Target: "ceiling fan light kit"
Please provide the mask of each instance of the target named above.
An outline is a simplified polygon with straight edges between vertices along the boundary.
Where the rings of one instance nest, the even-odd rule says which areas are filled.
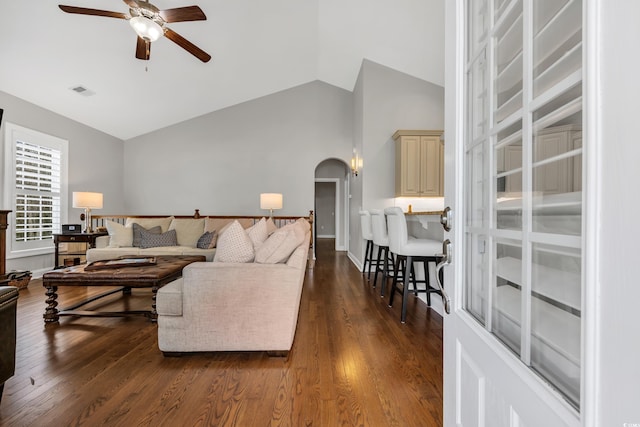
[[[172,30],[165,26],[166,23],[206,20],[206,14],[197,6],[191,6],[160,10],[152,4],[144,0],[123,0],[129,7],[129,14],[117,12],[71,6],[59,5],[60,9],[67,13],[108,17],[127,20],[138,36],[136,48],[136,58],[147,61],[150,57],[150,43],[156,41],[163,35],[199,59],[203,62],[209,62],[211,56]]]
[[[153,20],[142,16],[132,17],[129,21],[130,25],[141,38],[146,41],[153,42],[159,39],[163,35],[163,31],[162,26]]]

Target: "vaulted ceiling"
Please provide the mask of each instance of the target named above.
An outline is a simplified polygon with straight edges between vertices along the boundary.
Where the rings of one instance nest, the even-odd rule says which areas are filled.
[[[57,2],[49,0],[3,0],[0,6],[0,90],[23,99],[124,140],[194,117],[315,80],[320,80],[347,90],[353,90],[362,60],[367,59],[439,85],[444,83],[444,0],[153,0],[159,10],[198,4],[207,16],[206,21],[172,23],[169,27],[211,55],[211,62],[203,63],[168,39],[162,38],[152,44],[150,61],[135,59],[136,35],[126,20],[69,14],[60,11]],[[128,6],[120,0],[59,0],[61,4],[129,13]],[[70,89],[79,86],[87,88],[91,96],[79,94]]]

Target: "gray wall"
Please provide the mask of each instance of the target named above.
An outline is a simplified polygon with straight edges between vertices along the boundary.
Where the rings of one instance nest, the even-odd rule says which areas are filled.
[[[363,167],[360,175],[354,180],[359,184],[352,187],[352,204],[350,213],[351,227],[351,235],[350,256],[358,266],[362,261],[363,245],[359,223],[359,209],[382,209],[397,204],[395,197],[395,143],[391,137],[397,129],[444,129],[444,88],[440,86],[415,78],[370,61],[364,60],[354,92],[355,102],[354,145],[363,158]]]
[[[264,213],[259,207],[259,194],[265,192],[283,193],[283,208],[277,215],[306,215],[314,207],[314,170],[323,159],[336,158],[348,162],[351,155],[353,106],[351,93],[319,81],[315,81],[196,118],[129,140],[125,145],[126,206],[129,214],[191,214],[197,207],[203,215],[210,214],[258,215]]]
[[[124,211],[123,184],[123,141],[50,111],[0,91],[0,108],[5,109],[0,130],[0,139],[4,147],[5,123],[9,122],[69,141],[69,156],[68,189],[70,194],[74,191],[87,191],[102,192],[104,196],[104,209],[93,213],[118,213]],[[7,269],[26,269],[38,274],[41,270],[53,267],[53,254],[7,260]],[[72,198],[68,197],[68,218],[63,218],[63,223],[69,222],[80,223],[79,216],[83,210],[71,208]],[[0,188],[5,188],[4,149],[0,151]],[[2,206],[3,209],[12,209],[11,206]],[[0,199],[0,204],[5,202]]]

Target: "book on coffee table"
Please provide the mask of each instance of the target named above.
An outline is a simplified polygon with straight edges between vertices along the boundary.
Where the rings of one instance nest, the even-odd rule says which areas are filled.
[[[156,265],[156,257],[123,257],[118,259],[108,260],[104,260],[96,261],[88,265],[84,269],[85,271],[89,271],[107,269],[114,268],[147,266],[152,265]]]

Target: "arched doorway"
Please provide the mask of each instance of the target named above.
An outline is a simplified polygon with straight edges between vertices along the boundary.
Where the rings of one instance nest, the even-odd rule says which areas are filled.
[[[348,217],[349,207],[348,203],[349,173],[349,167],[344,161],[337,159],[326,159],[318,164],[315,170],[314,219],[314,235],[316,239],[321,238],[335,239],[335,251],[344,251],[348,250]]]

